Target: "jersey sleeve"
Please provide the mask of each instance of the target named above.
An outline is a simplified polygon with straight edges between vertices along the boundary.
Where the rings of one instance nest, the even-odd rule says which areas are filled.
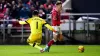
[[[48,24],[47,23],[44,19],[42,22],[44,26],[51,30],[55,32],[56,31],[52,28],[53,27]]]
[[[48,25],[50,24],[45,24],[45,26],[49,29],[53,31],[56,31],[51,27],[53,26]]]
[[[19,21],[19,24],[28,24],[24,21]]]
[[[43,18],[42,20],[42,24],[43,24],[47,23]]]
[[[32,19],[33,18],[30,18],[25,21],[25,22],[29,24],[31,23]]]

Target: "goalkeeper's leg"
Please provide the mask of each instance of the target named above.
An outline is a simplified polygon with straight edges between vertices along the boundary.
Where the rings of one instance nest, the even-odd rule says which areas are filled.
[[[36,43],[29,43],[29,45],[36,48],[40,50],[41,53],[45,52],[43,51],[45,50]]]
[[[40,47],[38,43],[33,42],[29,41],[29,39],[26,41],[28,42],[30,46],[34,47],[40,50],[41,53],[45,52],[43,51],[45,50],[41,47]]]
[[[34,47],[40,50],[40,52],[44,52],[44,49],[43,48],[39,46],[41,42],[42,38],[41,35],[33,35],[31,34],[27,40],[27,42],[28,42],[30,46]]]

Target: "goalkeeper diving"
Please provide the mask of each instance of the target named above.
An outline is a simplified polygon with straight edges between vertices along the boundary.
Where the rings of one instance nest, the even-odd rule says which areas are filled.
[[[44,49],[38,45],[42,44],[41,43],[42,37],[42,27],[43,25],[54,32],[57,32],[48,24],[47,23],[44,19],[43,19],[38,16],[39,12],[36,10],[34,10],[33,13],[33,17],[28,19],[25,21],[19,21],[20,24],[29,24],[30,26],[31,31],[30,35],[27,40],[27,43],[31,46],[36,48],[40,50],[41,53],[45,52],[44,51]]]

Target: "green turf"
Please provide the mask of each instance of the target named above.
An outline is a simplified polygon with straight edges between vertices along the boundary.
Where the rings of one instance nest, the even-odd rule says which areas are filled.
[[[50,52],[40,53],[39,50],[36,49],[30,46],[26,45],[0,45],[0,56],[100,56],[100,45],[84,45],[85,49],[85,52],[83,53],[79,53],[77,49],[78,47],[78,45],[56,45],[52,46]],[[42,47],[44,47],[43,45]]]

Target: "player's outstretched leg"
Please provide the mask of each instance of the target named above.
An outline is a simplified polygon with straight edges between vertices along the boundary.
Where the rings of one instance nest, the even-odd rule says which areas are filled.
[[[51,46],[54,42],[54,40],[50,40],[44,49],[45,52],[49,52]]]
[[[40,50],[41,53],[45,52],[43,51],[45,50],[38,45],[38,44],[27,40],[27,42],[28,42],[30,46],[34,47]]]
[[[45,52],[44,51],[44,49],[39,46],[35,43],[33,43],[33,46],[32,43],[29,43],[30,45],[36,48],[40,50],[41,53]]]
[[[50,46],[46,45],[46,47],[44,49],[45,52],[49,52],[50,48]]]

